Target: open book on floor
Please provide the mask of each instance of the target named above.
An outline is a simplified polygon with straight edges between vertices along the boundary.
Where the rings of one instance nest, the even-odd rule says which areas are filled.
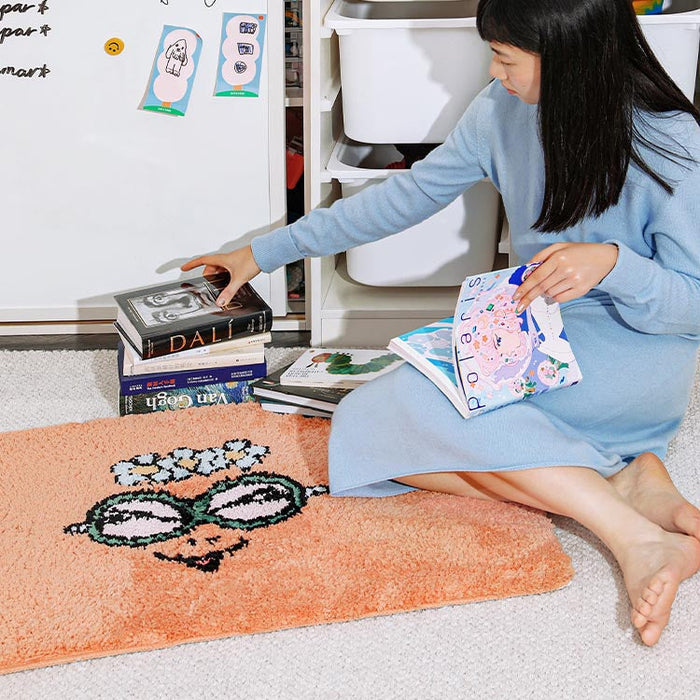
[[[402,364],[403,360],[394,353],[384,349],[365,349],[351,348],[343,349],[309,348],[296,361],[280,375],[280,384],[290,386],[306,386],[347,388],[352,389],[391,371]]]
[[[393,338],[387,347],[428,377],[447,397],[465,419],[539,393],[575,384],[583,378],[566,335],[558,303],[540,296],[518,315],[512,295],[534,265],[525,265],[467,277],[461,286],[454,317],[444,319]]]

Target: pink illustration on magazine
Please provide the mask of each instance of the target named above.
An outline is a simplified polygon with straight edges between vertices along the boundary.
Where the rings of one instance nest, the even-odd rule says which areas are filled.
[[[564,330],[558,303],[551,299],[540,297],[521,313],[516,313],[517,302],[512,299],[513,292],[534,268],[534,264],[471,277],[463,282],[456,317],[455,350],[462,387],[470,410],[483,410],[555,388],[577,383],[582,377]]]

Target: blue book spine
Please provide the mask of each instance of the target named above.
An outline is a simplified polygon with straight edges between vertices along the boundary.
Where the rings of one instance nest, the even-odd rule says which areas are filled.
[[[255,400],[250,391],[250,382],[245,381],[201,385],[180,389],[169,389],[137,394],[119,395],[119,410],[121,416],[133,414],[153,413],[159,411],[171,411],[206,406],[247,402]]]
[[[175,389],[182,389],[207,385],[245,381],[265,377],[267,373],[267,367],[265,362],[255,364],[187,370],[168,373],[157,373],[144,375],[124,376],[121,372],[121,356],[119,360],[120,394],[125,395],[133,395]]]

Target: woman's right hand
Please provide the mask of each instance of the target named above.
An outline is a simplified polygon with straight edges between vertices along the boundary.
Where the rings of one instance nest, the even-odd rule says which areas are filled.
[[[249,245],[228,253],[199,256],[188,261],[181,266],[181,271],[188,271],[200,266],[205,265],[203,275],[208,275],[227,271],[231,277],[228,284],[221,292],[216,300],[216,304],[223,307],[231,300],[240,287],[261,272],[252,253],[252,249]]]

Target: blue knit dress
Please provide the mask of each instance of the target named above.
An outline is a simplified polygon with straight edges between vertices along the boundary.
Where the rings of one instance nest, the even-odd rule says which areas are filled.
[[[639,150],[646,162],[675,187],[672,196],[632,164],[617,205],[558,234],[543,234],[531,228],[542,206],[544,173],[536,106],[525,104],[494,81],[474,100],[446,142],[409,170],[254,240],[253,254],[264,272],[303,257],[327,255],[401,231],[434,214],[483,177],[490,178],[502,196],[510,224],[512,248],[518,262],[525,262],[546,246],[561,241],[615,243],[620,251],[616,265],[600,284],[583,297],[561,305],[564,325],[584,378],[579,384],[531,398],[464,420],[440,391],[408,364],[355,390],[341,402],[333,418],[329,450],[330,487],[334,495],[385,496],[412,490],[392,479],[414,474],[444,471],[499,471],[551,466],[582,466],[609,477],[644,450],[663,458],[688,406],[700,341],[700,126],[687,114],[637,114],[635,127],[658,145],[686,152],[697,161],[673,162],[640,145]]]

